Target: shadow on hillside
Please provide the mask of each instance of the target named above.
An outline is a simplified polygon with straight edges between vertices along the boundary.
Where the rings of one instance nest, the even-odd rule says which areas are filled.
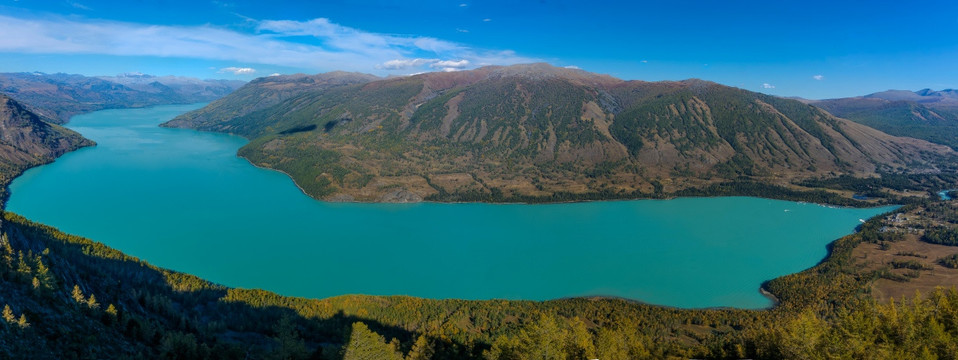
[[[120,311],[116,321],[104,321],[99,341],[112,341],[155,350],[168,351],[170,335],[193,335],[197,345],[204,344],[213,350],[217,346],[256,355],[285,351],[284,347],[302,341],[310,357],[339,358],[343,345],[348,342],[353,322],[362,322],[389,341],[395,337],[401,342],[403,353],[407,352],[418,335],[409,329],[383,323],[370,318],[347,314],[328,301],[286,297],[262,290],[229,289],[190,275],[157,268],[98,243],[79,237],[65,234],[52,228],[30,222],[22,217],[6,213],[1,228],[7,233],[15,252],[39,254],[49,250],[42,258],[56,278],[58,285],[53,298],[60,304],[47,303],[50,308],[70,309],[78,307],[70,294],[76,284],[86,296],[95,295],[101,306],[98,311],[76,311],[76,316],[106,318],[102,312],[111,303]],[[431,339],[436,346],[452,357],[459,358],[479,357],[468,352],[476,349],[450,340]],[[379,298],[358,296],[357,301],[373,303]],[[51,344],[58,344],[57,339],[49,339]],[[102,338],[117,335],[120,339]],[[77,329],[81,331],[92,331],[96,329]]]

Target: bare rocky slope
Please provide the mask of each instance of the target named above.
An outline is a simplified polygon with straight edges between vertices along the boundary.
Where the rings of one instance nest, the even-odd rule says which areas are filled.
[[[703,187],[726,180],[744,180],[785,185],[796,179],[847,174],[866,178],[881,172],[935,173],[942,157],[954,156],[950,148],[911,138],[897,137],[835,116],[810,105],[699,80],[672,82],[623,81],[612,77],[542,64],[530,64],[374,80],[342,81],[307,90],[284,93],[282,99],[262,84],[271,78],[256,80],[234,94],[195,112],[170,121],[169,125],[240,134],[252,141],[238,152],[255,164],[288,172],[308,194],[320,199],[367,201],[467,200],[522,201],[641,197]],[[254,104],[264,98],[270,100],[265,106]]]

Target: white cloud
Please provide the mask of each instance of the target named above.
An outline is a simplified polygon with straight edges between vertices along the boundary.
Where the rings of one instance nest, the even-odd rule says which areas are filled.
[[[391,70],[397,70],[415,68],[420,68],[428,64],[429,68],[445,72],[463,70],[469,67],[473,63],[466,59],[454,60],[427,59],[421,58],[415,58],[413,59],[396,59],[384,62],[384,63],[377,65],[377,68]]]
[[[457,28],[456,31],[458,32],[465,33],[469,33],[469,30],[465,29]]]
[[[774,89],[775,87],[775,86],[768,83],[763,83],[762,86],[765,89]]]
[[[461,69],[465,68],[471,64],[468,60],[463,59],[461,60],[452,60],[438,61],[430,65],[430,67],[435,68],[445,68],[443,69],[450,68]]]
[[[490,22],[493,20],[490,18],[486,18],[481,21],[485,22]]]
[[[815,80],[817,80],[819,81],[824,79],[824,76],[822,75],[815,75],[811,77]]]
[[[387,61],[377,66],[377,68],[391,70],[407,69],[408,68],[419,67],[427,64],[431,64],[440,61],[437,59],[431,59],[416,58],[412,59],[396,59]]]
[[[539,59],[522,57],[509,50],[476,49],[465,45],[429,37],[373,33],[339,25],[323,18],[306,21],[276,20],[256,21],[255,33],[245,33],[207,25],[197,26],[168,26],[71,18],[28,19],[0,15],[0,52],[44,54],[89,54],[123,56],[180,57],[293,67],[321,71],[340,70],[374,72],[385,72],[407,68],[397,65],[386,65],[392,61],[414,61],[418,59],[455,59],[468,60],[471,66],[500,65],[535,62]],[[434,62],[420,62],[414,66],[425,66]],[[299,37],[312,37],[311,41],[305,42]]]
[[[569,66],[565,66],[564,68],[571,69],[579,70],[580,68],[577,66],[571,65],[567,65]]]
[[[246,75],[253,74],[257,71],[255,69],[247,67],[228,67],[222,68],[217,73],[232,73],[235,75]]]
[[[280,76],[283,74],[277,73],[273,73],[268,76],[270,77]]]
[[[648,63],[648,60],[641,60],[641,63]]]
[[[460,2],[459,7],[466,7],[469,5],[465,3],[461,3]]]

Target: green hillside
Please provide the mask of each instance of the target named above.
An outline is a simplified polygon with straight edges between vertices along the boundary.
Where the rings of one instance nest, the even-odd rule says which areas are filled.
[[[365,83],[379,78],[367,74],[340,72],[332,72],[313,76],[300,74],[292,75],[279,75],[256,79],[224,97],[214,101],[206,107],[181,115],[163,125],[171,127],[195,128],[199,130],[229,132],[233,132],[232,128],[220,126],[233,119],[277,104],[293,96],[312,91],[324,90],[347,85]]]
[[[809,105],[698,80],[653,83],[630,81],[542,64],[531,64],[449,73],[432,73],[302,91],[271,106],[240,113],[228,111],[247,105],[254,94],[270,94],[250,84],[244,97],[228,97],[213,105],[172,121],[171,125],[239,134],[252,140],[238,153],[257,165],[287,172],[309,195],[326,200],[381,201],[549,201],[583,199],[652,197],[743,179],[784,186],[797,179],[844,174],[869,177],[881,172],[937,172],[942,158],[955,155],[950,149],[918,140],[899,138],[838,118]]]
[[[845,98],[811,102],[814,106],[819,107],[839,117],[851,120],[896,136],[906,136],[925,140],[958,149],[958,107],[940,106],[936,107],[911,101],[892,101],[876,98]]]

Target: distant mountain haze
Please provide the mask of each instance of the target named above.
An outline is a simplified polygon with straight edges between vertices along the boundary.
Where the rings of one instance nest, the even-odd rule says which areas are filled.
[[[203,80],[192,78],[169,76],[159,77],[142,74],[127,74],[111,77],[90,77],[72,74],[16,73],[0,73],[0,92],[7,95],[21,103],[48,121],[60,124],[67,122],[71,116],[103,109],[140,107],[163,104],[171,104],[207,102],[223,96],[242,86],[245,82],[233,80]]]

